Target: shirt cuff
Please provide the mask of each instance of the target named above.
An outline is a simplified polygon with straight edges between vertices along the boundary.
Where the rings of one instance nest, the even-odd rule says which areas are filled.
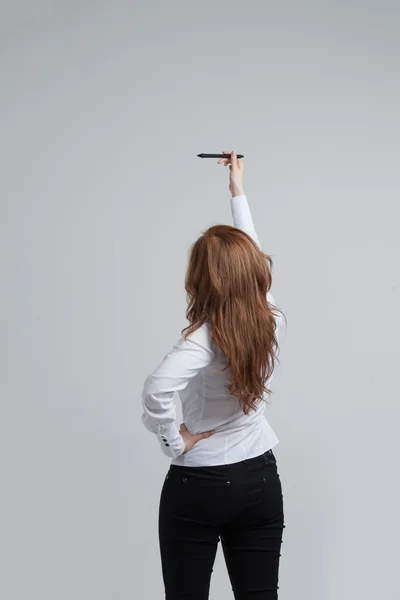
[[[174,422],[166,426],[161,426],[157,434],[159,440],[163,451],[166,455],[170,457],[175,458],[179,456],[184,453],[185,447],[185,443]]]
[[[149,417],[145,411],[141,418],[143,424],[148,430],[156,434],[161,446],[163,453],[170,457],[175,458],[184,453],[185,447],[184,441],[175,423],[171,423],[167,425],[161,425],[157,422]]]
[[[231,198],[231,202],[235,203],[247,198],[245,194],[241,195],[233,196]]]

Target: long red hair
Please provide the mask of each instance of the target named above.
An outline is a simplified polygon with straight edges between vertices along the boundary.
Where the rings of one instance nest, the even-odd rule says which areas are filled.
[[[256,409],[256,403],[272,392],[265,384],[273,372],[279,348],[275,332],[277,322],[276,318],[281,311],[267,300],[267,293],[271,287],[273,262],[270,256],[264,253],[250,236],[243,231],[234,227],[225,225],[215,225],[206,230],[191,248],[185,283],[188,302],[186,316],[190,324],[181,331],[185,338],[207,322],[213,342],[221,349],[227,359],[225,370],[230,366],[232,379],[227,386],[231,395],[239,398],[245,413]]]

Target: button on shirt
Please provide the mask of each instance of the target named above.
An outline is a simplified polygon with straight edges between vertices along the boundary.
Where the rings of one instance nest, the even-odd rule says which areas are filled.
[[[144,426],[158,437],[163,452],[172,459],[172,464],[187,466],[200,466],[229,464],[257,456],[272,448],[279,440],[264,415],[265,401],[258,402],[256,411],[251,411],[246,416],[238,398],[230,396],[227,386],[230,374],[230,368],[220,373],[226,366],[227,358],[211,339],[207,322],[185,340],[181,337],[164,358],[162,362],[146,379],[142,395],[143,412],[142,419]],[[248,233],[261,248],[254,226],[246,195],[234,197],[230,200],[234,226]],[[212,430],[216,432],[211,437],[200,440],[188,452],[184,454],[184,442],[176,423],[175,391],[179,395],[182,405],[183,420],[190,433],[195,434]],[[282,315],[277,317],[276,335],[279,343],[280,334],[282,327]],[[267,300],[275,306],[274,297],[268,291]],[[271,382],[273,375],[266,381],[267,385]]]

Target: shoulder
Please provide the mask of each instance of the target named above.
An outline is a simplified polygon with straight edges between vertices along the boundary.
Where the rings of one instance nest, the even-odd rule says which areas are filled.
[[[275,306],[276,306],[275,300],[273,295],[268,291],[267,294],[267,301]]]
[[[278,337],[280,337],[281,333],[281,332],[284,328],[284,319],[283,315],[275,301],[275,299],[273,295],[269,292],[267,294],[267,300],[272,306],[278,310],[278,314],[275,317],[276,325],[276,329]]]
[[[198,328],[187,336],[186,339],[182,335],[181,342],[184,344],[195,345],[201,347],[205,351],[213,353],[212,341],[208,324],[206,322]]]
[[[277,314],[276,319],[279,325],[283,321],[283,317],[273,295],[269,292],[267,292],[267,301],[275,308],[279,311],[278,316]]]

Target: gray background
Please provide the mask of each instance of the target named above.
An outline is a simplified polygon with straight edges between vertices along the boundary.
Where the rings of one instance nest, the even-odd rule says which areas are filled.
[[[140,425],[142,380],[176,341],[186,323],[183,283],[188,248],[203,229],[217,222],[231,222],[226,168],[196,158],[197,153],[235,149],[246,156],[246,191],[262,243],[275,261],[273,293],[288,319],[268,417],[282,442],[275,448],[285,493],[286,524],[280,575],[280,600],[397,599],[399,522],[398,458],[399,396],[399,146],[400,118],[398,3],[389,1],[297,2],[164,2],[3,1],[0,12],[1,126],[1,399],[0,600],[121,600],[163,597],[157,538],[158,497],[168,464],[155,439]],[[228,600],[232,596],[221,553],[217,556],[210,598]]]

